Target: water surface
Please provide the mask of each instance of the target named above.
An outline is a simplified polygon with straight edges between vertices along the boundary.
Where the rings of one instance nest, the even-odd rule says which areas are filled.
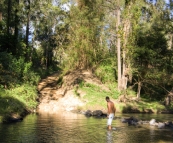
[[[10,124],[0,124],[0,143],[173,143],[173,130],[169,129],[158,129],[157,127],[145,125],[140,127],[130,126],[124,123],[121,123],[120,119],[113,120],[113,125],[116,129],[116,131],[108,131],[106,128],[106,123],[107,119],[99,118],[100,119],[92,117],[88,118],[83,115],[71,113],[63,113],[59,114],[48,114],[44,115],[40,114],[40,115],[33,114],[29,115],[21,122]],[[172,115],[158,114],[160,115],[152,114],[153,115],[147,114],[118,114],[115,116],[120,117],[128,117],[133,116],[137,118],[148,120],[154,117],[158,121],[172,121]]]

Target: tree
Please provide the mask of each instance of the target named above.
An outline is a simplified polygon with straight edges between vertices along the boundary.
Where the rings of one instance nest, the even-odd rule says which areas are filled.
[[[109,9],[110,8],[109,12],[112,13],[115,11],[115,17],[114,17],[116,20],[113,24],[117,23],[116,24],[116,31],[114,26],[110,26],[113,25],[110,23],[109,22],[111,31],[113,31],[114,35],[116,35],[116,41],[117,57],[116,55],[117,60],[117,64],[118,72],[117,71],[118,77],[118,89],[119,91],[123,91],[127,89],[127,85],[128,77],[131,77],[132,80],[131,67],[131,61],[130,54],[131,56],[130,50],[129,48],[134,46],[135,44],[135,34],[137,30],[139,20],[141,11],[141,6],[142,8],[143,1],[129,0],[121,1],[117,0],[115,3],[115,1],[107,0],[108,4]]]
[[[104,41],[101,37],[102,33],[101,33],[104,27],[103,27],[102,23],[104,15],[104,11],[100,5],[102,5],[103,1],[101,0],[96,1],[96,0],[92,1],[88,0],[78,0],[77,2],[77,6],[73,5],[71,7],[69,15],[69,31],[68,36],[69,44],[67,48],[69,58],[66,60],[71,61],[68,63],[69,67],[70,68],[74,67],[72,68],[85,69],[90,68],[94,65],[100,60],[101,56],[101,54],[103,54],[105,49],[104,45]]]
[[[148,2],[146,7],[143,7],[142,12],[143,12],[141,24],[141,27],[137,35],[137,45],[135,49],[134,48],[132,53],[133,57],[133,73],[134,77],[133,78],[138,84],[138,89],[137,96],[140,97],[141,89],[153,99],[163,99],[165,94],[165,89],[169,88],[168,84],[168,80],[163,79],[163,77],[169,77],[169,73],[166,69],[172,64],[170,59],[171,59],[172,55],[172,51],[168,49],[166,35],[168,34],[167,32],[167,28],[169,24],[166,21],[167,13],[164,8],[164,3],[160,3],[159,0],[154,6]],[[170,67],[169,70],[171,69]]]

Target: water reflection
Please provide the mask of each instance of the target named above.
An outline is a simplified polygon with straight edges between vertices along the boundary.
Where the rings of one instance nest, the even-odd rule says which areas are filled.
[[[106,127],[106,123],[107,119],[98,119],[90,117],[90,118],[84,117],[86,116],[70,113],[59,114],[31,115],[27,116],[23,121],[15,124],[0,124],[0,143],[152,143],[157,143],[162,142],[169,143],[173,142],[173,130],[167,129],[158,129],[153,126],[145,126],[139,127],[129,126],[120,122],[120,120],[113,120],[113,127],[117,127],[115,131],[109,131]],[[170,117],[163,116],[159,118],[161,120],[171,118],[172,120],[172,115],[167,115]],[[146,115],[134,115],[137,116],[142,116],[145,118],[149,118],[149,116],[144,117]],[[129,116],[124,114],[118,116]]]
[[[107,143],[113,143],[112,132],[114,131],[107,131]]]
[[[149,135],[150,138],[151,143],[154,139],[155,134],[155,130],[154,126],[150,126],[149,130],[150,136]]]

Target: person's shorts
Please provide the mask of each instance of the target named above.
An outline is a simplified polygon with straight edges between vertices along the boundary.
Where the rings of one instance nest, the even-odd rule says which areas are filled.
[[[107,121],[107,125],[111,125],[112,123],[113,117],[114,119],[114,114],[112,112],[111,115],[110,113]]]

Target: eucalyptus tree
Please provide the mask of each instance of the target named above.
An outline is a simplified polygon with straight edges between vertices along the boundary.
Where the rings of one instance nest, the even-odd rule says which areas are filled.
[[[18,5],[17,1],[13,0],[15,1],[10,0],[4,1],[2,0],[0,3],[0,10],[1,8],[0,12],[2,23],[1,23],[3,27],[1,38],[2,40],[0,41],[1,43],[1,51],[6,51],[14,53],[12,54],[16,54],[16,52],[17,46],[15,40],[17,40],[18,39],[14,36],[17,36],[17,30],[18,30],[16,26],[17,25],[16,23],[17,21],[16,16],[17,18],[16,14],[17,12],[15,7],[17,6],[15,5]],[[5,30],[7,31],[4,31]]]
[[[107,0],[105,7],[108,7],[107,12],[107,17],[110,15],[111,18],[108,21],[109,25],[108,28],[110,32],[108,39],[111,43],[111,47],[115,46],[117,50],[111,50],[117,52],[117,61],[118,89],[121,91],[125,91],[128,85],[137,85],[137,97],[140,98],[140,93],[142,89],[146,91],[150,88],[149,92],[151,93],[152,88],[153,93],[158,90],[159,86],[164,88],[163,84],[160,82],[162,78],[158,79],[165,74],[163,71],[168,68],[171,64],[172,52],[169,50],[168,52],[167,40],[166,36],[168,36],[170,29],[171,21],[165,18],[172,16],[170,15],[168,16],[168,12],[166,11],[165,6],[164,0],[153,1],[153,2],[142,0],[133,0],[115,1]],[[165,66],[161,63],[167,63]]]
[[[39,41],[41,46],[40,47],[38,51],[40,51],[41,56],[40,57],[40,63],[47,68],[53,64],[52,61],[57,59],[55,57],[58,50],[58,46],[60,46],[60,39],[57,38],[60,37],[63,39],[63,34],[66,35],[62,32],[63,33],[59,32],[64,28],[60,27],[62,26],[64,22],[63,20],[64,16],[66,13],[63,9],[63,5],[64,3],[60,1],[46,0],[48,1],[40,1],[39,3],[39,7],[37,7],[37,13],[35,17],[35,20],[33,20],[33,25],[34,29],[33,36],[33,41]]]
[[[87,0],[78,0],[73,3],[70,7],[68,25],[68,39],[69,43],[67,47],[67,52],[68,56],[67,61],[70,69],[71,68],[86,69],[91,67],[99,62],[101,58],[104,54],[105,48],[105,40],[103,40],[102,33],[104,26],[102,23],[104,16],[104,11],[102,5],[104,1],[100,0],[91,0],[93,1]]]
[[[117,57],[117,74],[118,90],[121,91],[122,89],[122,69],[121,50],[121,38],[120,34],[121,16],[121,9],[124,2],[125,1],[115,0],[117,1],[107,0],[105,4],[105,7],[107,7],[107,11],[108,15],[107,18],[109,19],[108,21],[108,25],[110,33],[108,39],[110,43],[110,47],[114,53],[115,51],[117,54],[116,59]],[[114,47],[116,46],[116,48],[112,48],[111,47]],[[114,50],[115,49],[117,50]]]
[[[146,7],[145,6],[146,3],[142,0],[139,1],[133,0],[129,1],[125,1],[124,9],[122,15],[122,32],[121,36],[122,42],[122,61],[123,59],[122,66],[122,70],[123,68],[122,75],[122,85],[123,89],[126,89],[128,84],[129,83],[127,82],[132,83],[134,70],[135,69],[134,67],[135,63],[133,62],[134,60],[134,56],[133,52],[136,48],[137,44],[136,42],[138,37],[137,36],[138,33],[141,26],[140,24],[140,20],[142,16],[142,7]],[[139,97],[138,95],[137,93],[137,97]],[[140,83],[139,84],[140,86]]]
[[[19,2],[19,0],[8,0],[6,1],[1,1],[0,6],[2,7],[1,12],[3,23],[4,23],[6,32],[3,32],[3,36],[0,38],[4,38],[3,39],[1,42],[1,47],[2,51],[5,51],[11,53],[16,56],[23,56],[26,52],[25,48],[25,44],[23,40],[25,35],[23,32],[23,27],[25,27],[24,21],[25,17],[24,11],[26,11],[24,2],[26,2],[23,0]]]
[[[136,35],[139,25],[139,21],[141,13],[141,9],[144,3],[143,0],[138,1],[134,0],[127,0],[122,1],[117,0],[117,1],[110,0],[105,1],[107,2],[106,6],[108,7],[108,11],[112,17],[111,19],[112,19],[109,23],[109,28],[112,34],[110,35],[109,40],[115,39],[114,40],[116,49],[115,51],[117,54],[116,58],[117,58],[117,69],[118,81],[118,89],[119,91],[123,91],[127,89],[127,81],[132,78],[132,68],[131,61],[132,63],[132,58],[130,50],[135,45],[135,41]],[[114,37],[111,36],[113,35]]]
[[[30,21],[31,17],[30,18],[31,10],[31,0],[27,0],[25,1],[26,11],[26,39],[25,40],[26,48],[28,48],[29,32]]]

